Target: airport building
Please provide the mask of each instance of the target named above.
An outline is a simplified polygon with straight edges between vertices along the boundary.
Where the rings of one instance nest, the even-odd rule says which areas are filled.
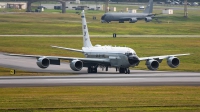
[[[101,4],[83,4],[75,3],[74,5],[74,2],[66,2],[66,9],[73,10],[104,10],[103,7],[103,5]],[[58,3],[59,4],[42,4],[40,5],[48,9],[55,9],[55,7],[59,7],[60,10],[62,5]]]
[[[165,9],[161,12],[164,14],[173,14],[173,9]]]
[[[27,7],[27,2],[0,2],[0,8],[7,8],[20,9],[26,9]]]

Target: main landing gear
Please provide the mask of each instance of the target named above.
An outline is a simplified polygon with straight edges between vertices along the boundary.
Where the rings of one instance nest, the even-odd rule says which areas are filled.
[[[88,73],[97,73],[97,67],[88,67]]]
[[[119,68],[119,73],[131,74],[130,73],[130,72],[129,68]]]
[[[130,69],[128,68],[119,68],[119,73],[131,74],[130,73]],[[88,73],[97,73],[97,67],[93,66],[92,67],[88,67]],[[106,71],[108,71],[108,67],[106,67]],[[118,71],[118,68],[116,68],[116,71]]]
[[[124,21],[119,21],[119,23],[124,23]]]

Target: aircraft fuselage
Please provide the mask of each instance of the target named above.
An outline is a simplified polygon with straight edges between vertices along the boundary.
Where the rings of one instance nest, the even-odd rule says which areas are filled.
[[[139,59],[137,55],[136,56],[136,52],[132,49],[127,47],[118,47],[108,46],[104,46],[96,45],[98,46],[90,47],[83,47],[82,49],[84,52],[85,57],[87,58],[91,58],[106,59],[110,60],[110,65],[106,65],[104,66],[117,67],[122,67],[126,68],[132,66],[134,66],[139,63]]]
[[[110,22],[108,21],[121,21],[119,20],[129,21],[130,18],[137,18],[138,20],[141,19],[146,19],[144,18],[148,17],[149,14],[139,13],[106,13],[106,14],[102,16],[102,20]]]

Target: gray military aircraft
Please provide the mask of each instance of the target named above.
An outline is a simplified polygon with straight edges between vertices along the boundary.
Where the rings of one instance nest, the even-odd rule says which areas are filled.
[[[70,64],[70,68],[75,71],[80,71],[83,67],[87,67],[88,69],[88,73],[97,73],[97,68],[100,67],[103,71],[104,67],[108,72],[108,67],[112,67],[117,69],[115,70],[120,72],[118,73],[122,73],[129,74],[130,72],[129,67],[134,67],[139,65],[140,61],[146,61],[146,65],[149,70],[156,70],[159,68],[159,64],[161,63],[163,59],[167,59],[167,63],[170,67],[174,68],[178,67],[180,62],[178,58],[176,57],[181,56],[191,55],[189,53],[185,54],[166,55],[160,56],[140,57],[138,57],[136,53],[132,48],[126,47],[111,46],[107,45],[102,46],[97,44],[98,45],[93,46],[90,40],[85,14],[83,9],[81,17],[82,19],[83,44],[83,45],[82,49],[66,48],[67,47],[51,46],[54,48],[62,49],[70,51],[79,52],[84,54],[86,58],[74,57],[53,56],[32,55],[16,54],[4,54],[7,55],[11,56],[32,57],[37,59],[37,61],[36,62],[38,66],[39,67],[43,69],[47,68],[50,65],[60,65],[60,60],[69,60]]]
[[[108,23],[112,21],[119,21],[119,23],[124,23],[124,21],[129,21],[129,23],[134,23],[138,21],[139,20],[143,19],[147,22],[148,22],[152,21],[152,17],[156,16],[154,15],[156,14],[152,14],[153,10],[153,0],[149,0],[148,6],[147,4],[145,11],[144,9],[143,13],[118,13],[120,12],[116,13],[105,13],[101,18],[101,22],[104,23]]]

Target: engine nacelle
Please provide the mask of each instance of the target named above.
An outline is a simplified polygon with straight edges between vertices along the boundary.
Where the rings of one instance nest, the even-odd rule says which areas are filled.
[[[159,62],[157,60],[151,59],[153,60],[147,60],[146,63],[148,69],[151,70],[157,70],[159,66]]]
[[[148,22],[152,21],[152,18],[151,17],[147,17],[146,16],[145,21]]]
[[[180,62],[178,58],[176,57],[171,57],[167,59],[167,62],[168,66],[172,67],[170,68],[174,68],[178,67]]]
[[[81,70],[83,66],[83,62],[79,60],[73,60],[70,62],[70,66],[72,70],[76,71],[80,71]]]
[[[38,59],[36,63],[37,63],[38,67],[39,67],[44,69],[48,67],[50,63],[50,60],[46,58],[42,57]]]
[[[137,18],[131,18],[130,20],[129,18],[129,23],[133,23],[137,22]]]

